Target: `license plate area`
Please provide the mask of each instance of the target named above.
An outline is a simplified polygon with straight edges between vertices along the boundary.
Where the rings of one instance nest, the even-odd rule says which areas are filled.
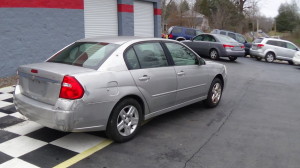
[[[29,81],[29,90],[30,92],[40,96],[45,96],[46,94],[47,83],[44,81],[43,81],[36,79],[28,79]]]

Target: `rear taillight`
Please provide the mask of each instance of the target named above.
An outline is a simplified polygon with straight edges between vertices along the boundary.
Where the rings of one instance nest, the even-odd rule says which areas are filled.
[[[243,49],[246,47],[244,45],[240,47]]]
[[[170,35],[169,33],[168,38],[172,39],[174,37],[171,33]]]
[[[234,48],[234,46],[232,45],[228,45],[224,44],[223,47],[226,48]]]
[[[34,69],[31,69],[31,73],[38,73],[38,70]]]
[[[258,44],[257,47],[260,48],[264,47],[264,44]]]
[[[61,86],[61,90],[60,93],[59,98],[70,99],[77,99],[82,98],[84,94],[84,90],[80,83],[79,83],[75,77],[71,76],[64,76]]]

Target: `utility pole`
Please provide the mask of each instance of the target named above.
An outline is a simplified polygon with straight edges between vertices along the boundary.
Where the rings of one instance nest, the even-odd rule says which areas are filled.
[[[277,33],[277,24],[275,19],[274,32],[275,30],[275,36]]]

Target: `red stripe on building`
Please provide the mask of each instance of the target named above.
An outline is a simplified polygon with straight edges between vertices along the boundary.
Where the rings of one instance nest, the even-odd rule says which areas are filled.
[[[133,13],[134,11],[133,5],[125,4],[118,4],[118,12],[124,12]]]
[[[157,8],[154,8],[154,15],[161,15],[162,14],[162,10]]]
[[[0,0],[0,8],[54,8],[73,9],[84,9],[84,4],[83,0]]]

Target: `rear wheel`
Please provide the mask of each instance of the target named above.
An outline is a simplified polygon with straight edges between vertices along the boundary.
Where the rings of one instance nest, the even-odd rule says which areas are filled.
[[[229,56],[229,60],[231,61],[235,61],[237,58],[238,57]]]
[[[214,49],[212,49],[209,54],[210,58],[214,60],[217,60],[219,57],[218,51]]]
[[[131,99],[125,99],[118,103],[113,110],[108,122],[106,132],[107,136],[113,140],[117,142],[125,142],[131,139],[135,136],[139,129],[141,124],[142,113],[142,109],[140,104],[134,99],[129,98]]]
[[[204,100],[204,104],[208,107],[211,108],[216,107],[219,103],[221,99],[223,89],[223,85],[222,81],[218,78],[215,78],[212,82],[209,90],[208,95],[206,100]]]
[[[274,61],[275,59],[275,55],[271,52],[270,52],[266,54],[265,60],[270,63]]]

